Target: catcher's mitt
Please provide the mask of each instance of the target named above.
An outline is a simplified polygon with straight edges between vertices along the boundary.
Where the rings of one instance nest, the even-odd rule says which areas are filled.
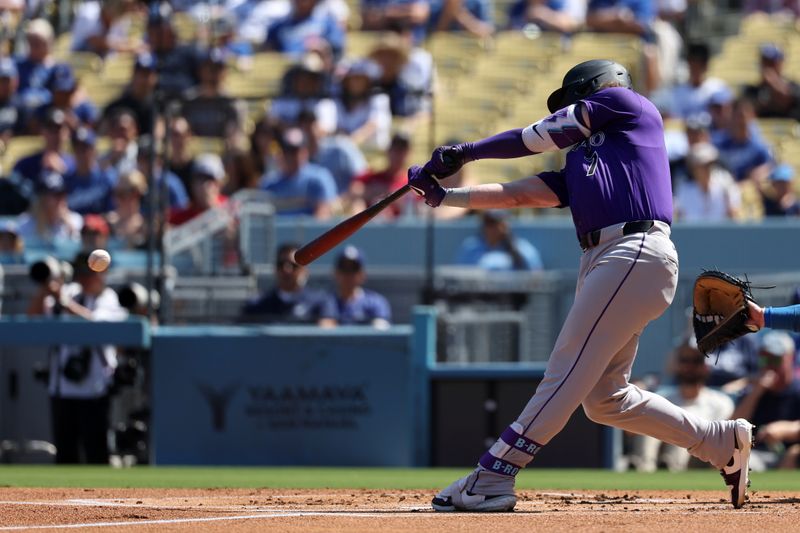
[[[752,296],[750,282],[735,277],[723,272],[711,270],[705,271],[696,278],[693,293],[693,326],[699,351],[707,355],[722,345],[746,334],[757,330],[757,326],[745,324],[749,318],[747,300],[755,301]]]

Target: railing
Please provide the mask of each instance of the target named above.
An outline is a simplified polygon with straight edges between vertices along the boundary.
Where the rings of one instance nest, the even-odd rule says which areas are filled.
[[[268,194],[258,190],[242,190],[233,195],[224,206],[208,210],[180,226],[170,228],[164,235],[164,247],[169,263],[175,266],[181,274],[206,275],[240,272],[273,262],[275,243],[274,217],[275,211]]]

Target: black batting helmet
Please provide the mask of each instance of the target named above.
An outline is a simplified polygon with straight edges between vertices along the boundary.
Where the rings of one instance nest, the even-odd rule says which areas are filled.
[[[601,85],[614,80],[624,87],[631,87],[632,83],[627,69],[622,65],[610,60],[601,60],[597,59],[584,62],[573,67],[566,74],[562,83],[562,87],[553,92],[546,101],[550,111],[554,112],[596,92]]]

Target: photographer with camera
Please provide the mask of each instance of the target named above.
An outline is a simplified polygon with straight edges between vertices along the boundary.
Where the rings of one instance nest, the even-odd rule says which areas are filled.
[[[74,346],[60,345],[52,348],[49,357],[48,389],[51,399],[51,412],[54,443],[57,449],[56,463],[78,463],[107,464],[109,460],[108,442],[110,394],[117,362],[117,352],[114,346]],[[70,267],[50,257],[31,266],[30,277],[40,285],[28,308],[28,315],[75,317],[93,321],[122,321],[128,314],[120,305],[116,293],[105,285],[105,273],[92,271],[88,265],[88,253],[77,254],[70,273]]]

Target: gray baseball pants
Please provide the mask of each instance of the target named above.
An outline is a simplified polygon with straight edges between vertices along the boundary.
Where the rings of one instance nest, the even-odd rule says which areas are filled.
[[[543,379],[519,417],[481,460],[481,467],[496,475],[479,475],[478,485],[489,490],[478,490],[484,494],[507,494],[509,480],[513,485],[514,466],[522,467],[532,459],[534,454],[564,427],[574,410],[581,404],[587,416],[594,421],[658,439],[687,449],[691,454],[720,468],[729,461],[735,448],[734,421],[709,421],[692,414],[651,392],[640,389],[628,381],[642,331],[649,322],[662,314],[675,296],[678,270],[677,252],[669,237],[671,228],[666,224],[657,222],[648,232],[622,236],[622,224],[604,228],[598,245],[585,251],[581,260],[575,300],[552,351]]]

